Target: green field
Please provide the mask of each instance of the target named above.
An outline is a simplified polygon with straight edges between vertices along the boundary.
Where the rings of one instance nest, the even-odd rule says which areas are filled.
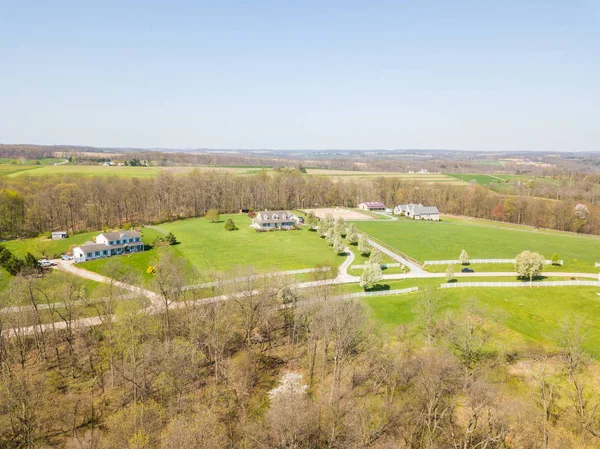
[[[92,232],[74,235],[66,239],[57,240],[53,240],[46,238],[37,238],[12,240],[0,243],[19,257],[23,257],[28,251],[39,258],[46,258],[68,252],[71,246],[77,246],[87,241],[90,241],[101,232]]]
[[[464,310],[466,304],[471,300],[492,326],[494,344],[512,351],[527,348],[531,342],[537,342],[555,349],[560,329],[568,320],[581,323],[586,336],[583,347],[596,358],[600,358],[600,322],[597,318],[600,314],[600,298],[597,287],[558,287],[556,288],[490,288],[486,289],[472,288],[435,290],[442,298],[441,316],[448,314],[452,315]],[[406,325],[415,332],[415,304],[420,293],[406,295],[364,298],[363,302],[367,304],[376,319],[391,329],[397,326]],[[421,290],[429,286],[434,287],[439,280],[424,280],[420,279],[390,283],[391,289],[419,286]]]
[[[505,175],[478,174],[477,174],[449,174],[447,175],[457,179],[468,183],[474,179],[478,185],[487,186],[493,182],[498,183],[502,183],[506,182]]]
[[[471,258],[514,258],[517,254],[526,249],[539,252],[549,260],[555,252],[564,260],[564,267],[548,267],[547,271],[582,272],[599,272],[594,263],[600,261],[600,238],[553,231],[548,231],[473,219],[442,217],[442,221],[438,222],[415,221],[407,219],[387,222],[355,222],[356,227],[419,261],[432,260],[458,259],[461,250],[465,249]],[[501,266],[491,264],[486,266],[486,271],[501,271]]]
[[[184,220],[163,224],[156,228],[166,233],[171,231],[181,243],[177,247],[190,263],[202,272],[213,270],[219,271],[230,270],[236,267],[252,267],[260,271],[281,271],[310,268],[320,265],[337,267],[343,262],[344,256],[337,256],[324,240],[315,233],[304,229],[292,231],[257,232],[249,227],[252,221],[245,215],[222,215],[219,223],[213,223],[203,218]],[[238,231],[227,232],[224,228],[224,222],[231,217],[239,228]]]

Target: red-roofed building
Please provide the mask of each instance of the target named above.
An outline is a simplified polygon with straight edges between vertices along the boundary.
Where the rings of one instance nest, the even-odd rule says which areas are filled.
[[[383,203],[379,202],[363,202],[358,205],[358,208],[362,210],[375,211],[381,211],[385,212],[386,211],[386,207]]]

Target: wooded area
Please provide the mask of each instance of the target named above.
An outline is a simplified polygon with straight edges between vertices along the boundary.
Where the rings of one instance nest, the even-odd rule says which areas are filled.
[[[437,205],[443,213],[492,219],[565,231],[600,234],[600,217],[597,204],[598,189],[593,180],[583,179],[579,188],[572,187],[573,197],[579,198],[551,199],[523,195],[505,195],[480,186],[453,186],[442,184],[425,184],[389,178],[333,180],[327,177],[307,176],[295,170],[285,170],[272,173],[261,173],[245,176],[197,170],[187,174],[160,173],[156,178],[98,177],[0,177],[0,238],[25,237],[59,229],[74,232],[103,229],[107,227],[121,227],[124,223],[145,224],[184,218],[203,216],[212,207],[225,214],[250,209],[287,209],[338,206],[355,207],[360,201],[373,200],[383,201],[390,206],[411,202]],[[589,202],[583,214],[576,213],[575,208],[579,199]]]
[[[166,252],[157,263],[154,285],[167,307],[160,312],[142,308],[137,300],[123,299],[115,285],[106,285],[103,299],[94,303],[99,326],[80,326],[81,281],[75,278],[16,277],[0,296],[0,307],[22,305],[24,298],[31,307],[29,313],[0,313],[0,446],[4,448],[60,447],[75,448],[332,448],[498,448],[597,447],[600,425],[597,388],[589,376],[593,362],[581,348],[582,328],[572,323],[559,330],[561,350],[552,352],[536,346],[525,352],[496,350],[495,336],[482,311],[468,304],[463,314],[447,316],[435,291],[426,292],[415,302],[415,324],[390,333],[371,320],[359,301],[332,299],[332,286],[299,291],[291,278],[251,279],[216,287],[214,294],[228,294],[229,300],[193,303],[190,292],[183,292],[178,266]],[[42,324],[41,304],[47,304],[56,326]],[[115,264],[114,277],[129,283],[134,281]]]

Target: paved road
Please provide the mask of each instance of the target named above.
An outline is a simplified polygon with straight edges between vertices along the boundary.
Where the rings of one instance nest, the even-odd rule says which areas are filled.
[[[80,277],[93,280],[98,282],[109,283],[148,298],[153,305],[146,310],[150,313],[156,313],[164,310],[164,304],[158,294],[149,290],[114,280],[110,278],[74,266],[72,261],[61,261],[56,261],[56,268]],[[382,246],[376,242],[369,240],[370,244],[395,260],[406,265],[411,268],[411,272],[403,274],[395,274],[383,275],[383,280],[394,280],[428,278],[445,278],[445,273],[433,273],[427,272],[417,265]],[[357,283],[360,277],[348,275],[347,270],[354,260],[354,255],[347,247],[345,249],[348,256],[339,268],[337,277],[333,279],[299,283],[297,288],[309,288],[327,285]],[[466,278],[473,277],[517,277],[517,272],[479,272],[477,273],[455,273],[456,277]],[[218,301],[229,300],[236,295],[222,295],[216,297],[190,301],[189,302],[172,304],[176,308]],[[599,279],[597,274],[588,273],[548,272],[549,276]],[[75,320],[74,326],[80,328],[99,325],[102,321],[96,317]],[[57,323],[41,325],[45,329],[55,328],[60,329],[66,327],[65,322],[55,322]],[[20,328],[20,333],[31,334],[35,332],[35,326]],[[8,335],[15,334],[19,329],[10,329],[5,331]]]
[[[358,282],[359,278],[355,276],[349,275],[347,271],[354,261],[355,257],[354,253],[347,247],[345,247],[345,252],[347,256],[345,261],[341,264],[338,270],[338,274],[335,280],[339,282],[335,283],[347,283]]]
[[[415,263],[409,260],[386,248],[373,240],[369,239],[368,241],[371,246],[377,249],[391,258],[396,261],[410,268],[412,274],[424,274],[428,273]],[[425,275],[421,277],[426,277]]]
[[[134,293],[145,297],[149,299],[154,307],[158,307],[160,309],[165,307],[160,296],[156,293],[140,287],[118,281],[91,271],[76,267],[72,261],[55,260],[56,265],[56,269],[67,272],[79,277],[92,280],[97,282],[110,284],[111,283],[120,288],[128,290]]]

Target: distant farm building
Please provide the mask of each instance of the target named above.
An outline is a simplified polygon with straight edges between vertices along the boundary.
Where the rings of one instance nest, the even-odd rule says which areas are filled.
[[[288,211],[282,210],[276,211],[261,211],[257,213],[256,217],[252,218],[252,224],[249,226],[255,229],[263,231],[285,229],[293,229],[299,221],[299,218],[294,214]]]
[[[416,220],[423,220],[440,221],[440,213],[437,207],[433,206],[425,206],[421,204],[415,204],[411,203],[409,204],[396,206],[394,209],[394,214],[399,215],[403,215],[407,217],[412,218]]]
[[[378,211],[384,212],[386,211],[386,207],[383,203],[379,202],[363,202],[358,205],[359,210]]]
[[[52,240],[57,240],[69,238],[67,232],[63,231],[54,231],[56,232],[52,232],[51,236]]]

